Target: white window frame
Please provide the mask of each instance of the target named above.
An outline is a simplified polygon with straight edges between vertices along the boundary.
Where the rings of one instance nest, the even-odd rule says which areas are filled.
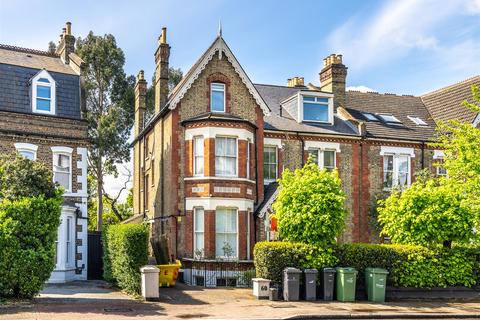
[[[224,259],[229,258],[233,260],[238,258],[239,256],[239,216],[238,212],[239,212],[238,208],[234,207],[216,207],[215,210],[215,218],[216,220],[217,210],[223,210],[221,209],[228,210],[235,210],[236,228],[236,233],[235,231],[236,237],[236,255],[230,257],[222,256],[217,256],[216,251],[217,251],[216,242],[217,236],[217,232],[215,229],[215,257],[217,258]],[[232,232],[227,233],[225,232],[220,233],[223,234],[232,234]]]
[[[298,122],[304,122],[321,123],[334,124],[334,98],[333,94],[322,93],[314,92],[305,92],[299,91],[297,95],[298,106]],[[328,98],[328,121],[308,120],[304,120],[304,109],[303,105],[304,101],[304,96],[319,98]],[[311,101],[306,101],[309,102]],[[323,105],[325,104],[320,104]]]
[[[210,111],[213,112],[226,112],[226,86],[224,83],[218,82],[211,82],[210,85]],[[223,106],[223,110],[213,110],[212,105],[213,107],[213,93],[214,91],[219,92],[221,92],[222,90],[214,89],[213,90],[213,85],[221,85],[223,88]]]
[[[278,147],[275,145],[264,145],[264,149],[267,148],[274,148],[275,150],[275,178],[273,179],[266,179],[265,176],[265,172],[264,173],[264,184],[268,184],[274,182],[278,179]],[[271,165],[274,163],[269,163],[267,164]],[[264,158],[264,165],[266,164]],[[265,171],[265,168],[264,170]]]
[[[317,159],[317,163],[316,163],[320,168],[321,169],[328,169],[330,168],[325,168],[324,163],[324,153],[325,151],[329,151],[334,153],[334,166],[332,169],[332,171],[337,168],[337,163],[336,159],[337,155],[337,151],[336,149],[324,148],[317,148],[311,147],[308,149],[308,153],[314,151],[318,152]]]
[[[215,139],[215,149],[214,153],[215,157],[215,176],[222,177],[238,177],[238,163],[239,159],[238,148],[238,137],[230,136],[216,136]],[[220,139],[226,138],[224,139],[235,139],[235,148],[236,152],[235,159],[236,157],[235,166],[235,174],[233,175],[221,175],[217,174],[217,168],[216,161],[217,155],[216,148],[217,141],[220,137]],[[231,156],[227,156],[224,155],[219,157],[228,157],[232,158]]]
[[[385,165],[385,159],[388,155],[393,157],[392,185],[391,187],[384,186],[383,188],[385,191],[389,191],[398,186],[399,186],[399,163],[401,157],[407,157],[407,166],[408,170],[407,175],[407,182],[404,187],[408,188],[411,184],[411,155],[407,154],[395,153],[384,153],[383,156],[383,169],[382,174],[384,184],[385,182],[385,174],[386,170]]]
[[[73,250],[72,249],[72,231],[73,227],[72,225],[73,217],[69,216],[66,217],[65,236],[65,259],[66,257],[65,263],[69,268],[73,265],[72,263],[74,259],[74,257],[72,257]]]
[[[433,159],[436,160],[437,160],[435,165],[436,167],[436,175],[439,176],[447,176],[448,174],[448,173],[443,164],[444,160],[444,152],[441,150],[434,150]],[[443,173],[439,173],[442,168],[446,170],[445,171],[444,175]]]
[[[380,114],[376,114],[382,121],[388,124],[402,124],[402,123],[397,117],[392,114],[384,114],[378,113]],[[389,119],[391,120],[386,120]]]
[[[29,152],[33,154],[33,160],[34,162],[37,158],[37,154],[38,146],[33,144],[25,143],[15,143],[14,145],[16,150],[18,153],[25,152]]]
[[[197,177],[199,177],[204,176],[205,164],[203,165],[201,173],[197,173],[196,163],[197,163],[196,159],[198,158],[202,158],[204,163],[205,157],[204,159],[205,145],[204,147],[205,141],[203,136],[196,136],[194,137],[193,138],[193,175]],[[201,139],[203,146],[203,152],[201,155],[196,153],[196,141],[197,139]]]
[[[196,240],[197,238],[197,233],[201,233],[203,237],[203,247],[201,249],[204,256],[205,250],[205,211],[203,207],[194,207],[193,210],[193,228],[194,246],[194,250],[193,255],[195,258],[195,253],[199,248]],[[196,230],[197,210],[201,210],[203,213],[203,220],[204,222],[203,227],[201,231]]]
[[[69,189],[65,189],[65,193],[68,194],[73,192],[72,179],[73,174],[72,159],[73,149],[69,147],[51,147],[52,153],[52,160],[53,166],[52,165],[53,174],[53,180],[55,177],[55,168],[56,164],[55,161],[56,155],[65,155],[69,157],[69,164],[70,168],[69,177]],[[52,181],[55,182],[55,180]]]
[[[408,120],[409,119],[417,125],[420,126],[428,126],[428,125],[424,120],[417,116],[407,116]]]
[[[32,95],[32,110],[34,113],[38,113],[52,115],[56,115],[56,83],[53,78],[46,70],[42,70],[33,77],[31,83]],[[50,102],[50,111],[42,110],[37,109],[37,89],[38,85],[50,88],[50,95],[51,93]],[[39,81],[40,78],[47,78],[50,82],[49,84]]]

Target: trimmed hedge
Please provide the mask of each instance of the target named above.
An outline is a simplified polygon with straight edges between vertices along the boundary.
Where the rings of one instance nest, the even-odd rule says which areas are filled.
[[[314,267],[318,269],[324,267],[347,266],[356,268],[359,272],[358,279],[361,284],[364,280],[364,268],[369,267],[377,267],[384,268],[389,271],[388,284],[394,286],[424,288],[458,286],[471,286],[479,284],[480,262],[480,248],[466,248],[458,247],[451,249],[440,248],[432,249],[420,246],[410,245],[356,244],[338,244],[326,249],[296,243],[280,242],[260,242],[255,246],[254,255],[257,276],[271,279],[275,283],[281,283],[283,267],[309,268]]]
[[[0,297],[32,298],[41,291],[53,270],[55,266],[54,258],[55,254],[55,241],[57,237],[57,230],[60,220],[61,193],[57,193],[53,198],[46,199],[42,196],[21,199],[13,201],[7,200],[0,201]]]
[[[334,265],[337,261],[333,254],[333,250],[330,248],[324,250],[318,247],[311,245],[299,243],[281,242],[260,242],[255,245],[254,252],[254,260],[256,271],[256,276],[272,280],[273,284],[282,284],[283,269],[287,267],[314,268],[321,269],[321,268]]]
[[[141,224],[121,224],[108,226],[103,233],[103,243],[104,279],[108,281],[116,284],[122,289],[131,294],[139,294],[141,289],[141,282],[140,268],[148,262],[148,226]]]

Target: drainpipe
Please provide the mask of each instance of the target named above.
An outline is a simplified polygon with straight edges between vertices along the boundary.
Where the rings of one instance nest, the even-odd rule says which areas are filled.
[[[252,212],[248,211],[247,212],[247,260],[250,260],[250,213]]]
[[[259,190],[258,171],[258,154],[257,156],[258,150],[257,143],[258,143],[257,139],[258,129],[259,128],[255,127],[254,153],[255,161],[255,172],[256,192],[256,198],[255,202],[254,207],[258,204],[259,198]],[[254,221],[254,243],[258,242],[257,241],[257,235],[256,233],[257,219],[255,216]],[[263,182],[262,180],[262,184],[263,186]]]
[[[83,265],[80,267],[78,265],[78,261],[76,258],[78,252],[77,251],[77,243],[76,245],[77,239],[77,235],[76,228],[79,219],[83,219],[88,220],[88,217],[84,217],[83,218],[82,213],[78,207],[77,207],[75,211],[75,238],[74,236],[75,240],[74,247],[75,247],[74,252],[75,268],[76,272],[80,272],[85,269],[85,264],[81,264]],[[82,242],[82,246],[84,245]]]
[[[424,156],[425,150],[425,143],[426,142],[422,141],[421,148],[421,169],[424,169],[425,167],[425,154]]]
[[[362,220],[362,204],[363,184],[363,168],[364,164],[363,159],[363,144],[364,143],[360,142],[359,147],[360,158],[359,173],[359,187],[358,202],[359,222],[359,229],[362,230],[363,221]],[[361,235],[359,239],[361,243]]]
[[[302,168],[305,164],[304,156],[305,150],[305,142],[303,138],[297,133],[297,136],[300,138],[301,142],[301,162]]]

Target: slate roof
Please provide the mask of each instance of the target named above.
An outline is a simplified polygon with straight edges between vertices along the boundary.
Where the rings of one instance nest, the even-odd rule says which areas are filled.
[[[61,117],[75,119],[81,119],[80,86],[80,77],[73,70],[70,66],[64,64],[58,56],[51,55],[46,52],[3,45],[0,45],[0,110],[4,111],[26,113],[32,113],[31,100],[31,90],[30,81],[41,69],[46,69],[55,81],[56,85],[56,116]]]
[[[348,122],[335,115],[333,125],[328,124],[310,123],[305,122],[299,123],[289,115],[287,111],[282,109],[280,103],[286,99],[292,96],[301,90],[305,90],[307,87],[301,87],[295,88],[284,86],[260,84],[255,84],[255,87],[271,110],[271,115],[264,118],[265,122],[264,129],[271,130],[288,131],[292,131],[304,133],[313,133],[335,135],[348,135],[353,136],[358,135],[357,129]]]
[[[256,214],[260,214],[264,208],[267,209],[267,204],[271,205],[276,198],[277,196],[278,184],[276,181],[264,186],[264,199],[255,209]]]
[[[460,105],[464,101],[474,102],[472,100],[471,86],[474,85],[480,86],[480,75],[479,75],[440,89],[423,95],[420,97],[434,119],[443,120],[443,121],[455,119],[460,121],[469,122],[473,122],[477,115],[478,114]]]
[[[186,123],[195,121],[210,120],[224,121],[235,122],[246,122],[250,123],[249,121],[238,116],[229,113],[225,113],[221,112],[222,113],[214,112],[206,112],[201,114],[200,114],[190,118],[183,120],[182,123]]]
[[[433,139],[435,131],[435,123],[420,97],[403,95],[383,94],[372,92],[347,91],[346,96],[347,111],[358,120],[365,122],[367,134],[367,137],[386,138],[392,139],[424,141]],[[401,124],[389,124],[382,121],[368,121],[361,112],[368,112],[374,114],[391,114],[401,121]],[[421,126],[414,123],[408,116],[415,116],[420,118],[428,124],[425,126]]]
[[[23,48],[0,44],[0,63],[13,65],[36,69],[45,69],[49,71],[74,75],[78,75],[70,66],[63,63],[60,57],[43,51],[29,49]]]

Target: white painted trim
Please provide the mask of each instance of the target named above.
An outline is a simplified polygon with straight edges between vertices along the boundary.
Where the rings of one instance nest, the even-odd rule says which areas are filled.
[[[443,151],[441,150],[434,150],[433,159],[444,159],[444,155],[445,156]]]
[[[472,124],[474,126],[472,127],[477,127],[480,123],[480,112],[475,118]]]
[[[69,182],[69,189],[65,189],[64,197],[65,196],[72,196],[73,182],[72,180],[73,174],[72,158],[73,148],[61,146],[53,146],[55,147],[51,147],[52,153],[52,171],[55,172],[54,168],[55,164],[55,155],[61,154],[69,156],[69,165],[70,169]],[[52,178],[53,180],[55,176],[53,173]]]
[[[381,148],[380,155],[393,154],[397,154],[408,155],[413,158],[415,157],[414,148],[397,147],[387,146],[381,146]]]
[[[52,152],[55,153],[63,153],[72,154],[73,152],[73,148],[61,146],[53,146],[55,147],[51,147]]]
[[[236,237],[236,255],[228,258],[233,259],[237,259],[239,255],[239,209],[237,208],[228,207],[222,206],[218,206],[215,210],[215,218],[216,220],[217,209],[233,209],[235,210],[236,218],[236,233],[235,231]],[[217,256],[215,252],[215,255],[216,259],[226,259],[229,257],[225,256]],[[215,229],[215,240],[216,242],[217,232]],[[216,244],[215,242],[215,250],[216,252]],[[229,233],[227,234],[231,234],[233,233]]]
[[[186,210],[193,210],[194,207],[202,207],[206,210],[216,210],[217,207],[230,208],[235,208],[241,211],[253,211],[254,207],[254,202],[253,200],[237,198],[228,198],[206,197],[191,197],[185,199],[186,205]]]
[[[232,178],[238,177],[239,173],[239,150],[238,145],[239,147],[238,139],[239,141],[238,137],[234,137],[222,135],[218,136],[214,139],[221,138],[226,138],[235,139],[235,152],[236,150],[235,157],[235,174],[233,175],[223,175],[217,174],[217,166],[215,166],[215,175],[221,177],[227,177]],[[214,152],[215,162],[217,157],[216,150],[216,146]],[[232,158],[232,156],[227,156],[223,155],[222,157],[227,157]]]
[[[196,236],[196,228],[195,230],[196,222],[196,212],[199,208],[200,209],[203,211],[203,218],[204,222],[203,231],[203,243],[204,247],[201,249],[203,252],[204,254],[205,244],[205,210],[204,208],[200,206],[197,206],[193,208],[193,224],[192,228],[193,230],[194,248],[193,246],[194,251],[194,255],[195,257],[195,252],[197,249]]]
[[[17,152],[19,152],[24,151],[33,153],[33,160],[36,160],[37,158],[37,154],[38,146],[33,144],[25,143],[15,143],[14,145]]]
[[[81,155],[81,160],[77,161],[77,169],[81,169],[81,175],[77,175],[77,182],[82,184],[82,188],[78,190],[75,194],[71,194],[73,195],[81,197],[86,197],[88,196],[87,187],[87,178],[88,172],[87,174],[88,164],[87,158],[88,156],[88,152],[87,148],[82,147],[78,147],[77,150],[77,154]]]
[[[196,68],[190,70],[191,74],[182,85],[174,94],[171,98],[169,104],[169,109],[171,110],[175,109],[177,105],[181,100],[207,65],[212,59],[217,51],[220,59],[224,53],[225,55],[253,97],[262,110],[265,116],[269,116],[271,111],[270,110],[239,63],[221,36],[217,38],[206,53],[202,57],[201,61],[197,64]]]
[[[282,140],[278,138],[264,138],[264,146],[275,146],[280,149],[282,148]]]
[[[339,143],[331,142],[318,141],[314,141],[306,140],[304,146],[304,150],[307,150],[311,148],[315,149],[324,150],[334,150],[339,153],[341,152]]]
[[[334,104],[333,100],[335,95],[329,93],[304,91],[299,91],[297,94],[298,121],[299,123],[304,122],[323,123],[334,124]],[[310,96],[315,97],[328,98],[328,122],[323,121],[305,120],[304,121],[303,98],[305,96]]]
[[[56,83],[52,76],[44,69],[43,69],[34,76],[31,81],[32,99],[32,111],[35,113],[54,115],[56,114]],[[49,87],[51,96],[50,99],[50,111],[40,110],[37,109],[37,87],[38,85],[42,86]],[[41,78],[47,78],[50,82],[50,84],[37,81]]]
[[[205,144],[205,140],[203,135],[197,135],[192,138],[193,142],[192,140],[193,146],[192,145],[193,161],[193,175],[196,177],[203,177],[205,168],[205,163],[203,164],[202,172],[200,173],[196,173],[196,158],[199,157],[200,157],[200,155],[197,156],[196,153],[196,145],[195,140],[197,139],[201,139],[203,146],[203,153],[201,156],[202,158],[204,162],[205,162]]]
[[[244,181],[253,183],[257,183],[253,180],[244,178],[237,177],[233,177],[213,176],[207,176],[205,177],[185,177],[184,180],[186,181],[205,180],[219,180],[238,181]]]
[[[202,127],[200,128],[190,128],[185,130],[185,140],[192,140],[196,136],[202,136],[206,139],[211,138],[215,138],[216,136],[229,137],[235,137],[241,140],[248,140],[253,141],[254,135],[253,133],[245,129],[239,128],[214,127]]]

